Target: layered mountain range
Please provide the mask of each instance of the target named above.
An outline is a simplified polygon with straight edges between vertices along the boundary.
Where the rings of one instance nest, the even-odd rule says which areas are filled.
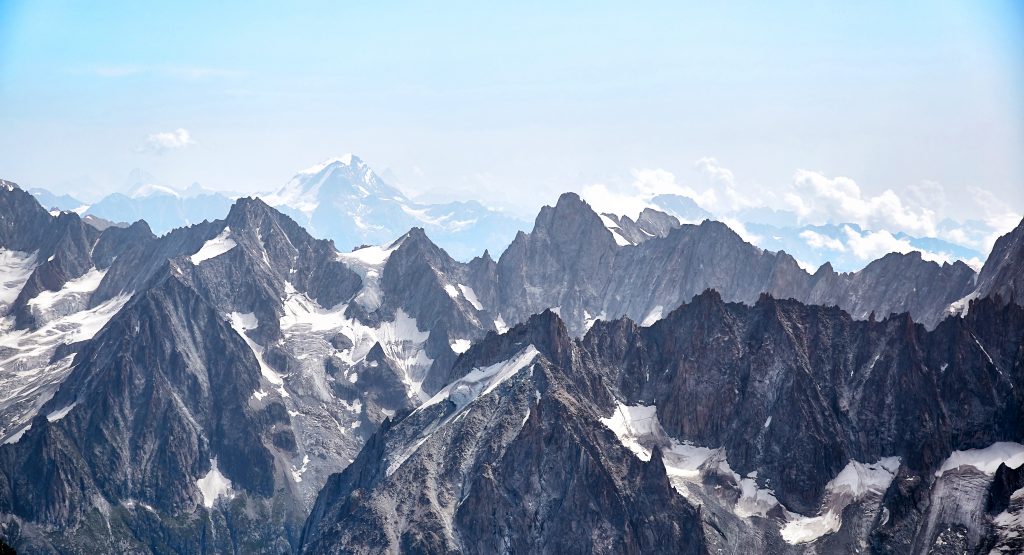
[[[14,184],[0,183],[0,262],[3,318],[0,352],[0,538],[24,552],[640,552],[788,552],[851,550],[897,552],[1017,548],[1020,535],[1024,310],[1017,303],[1024,272],[1024,224],[999,240],[980,274],[963,263],[937,265],[916,253],[887,255],[855,273],[805,272],[789,254],[755,248],[718,221],[689,224],[652,209],[633,219],[597,214],[574,193],[541,210],[530,233],[519,232],[496,260],[487,252],[463,264],[431,241],[433,227],[415,227],[393,242],[349,250],[310,234],[363,238],[350,196],[305,198],[305,180],[269,199],[296,219],[253,197],[235,200],[223,217],[155,235],[145,221],[99,229],[72,212],[50,213]],[[356,159],[335,161],[295,179],[354,183],[360,207],[384,185]],[[400,200],[375,206],[374,217],[392,218],[418,209]]]
[[[487,249],[495,250],[504,247],[527,222],[474,201],[427,203],[413,201],[378,175],[359,156],[345,155],[299,171],[282,187],[258,196],[300,223],[316,237],[334,240],[339,247],[346,250],[362,245],[391,242],[412,227],[422,227],[451,254],[461,260],[467,260]],[[131,172],[121,192],[112,193],[90,204],[66,195],[56,195],[44,189],[30,190],[47,209],[74,211],[82,215],[120,224],[144,220],[158,236],[175,229],[223,217],[234,203],[232,194],[205,189],[196,183],[184,190],[172,188],[146,172],[136,169]]]
[[[359,157],[350,154],[327,160],[298,172],[282,186],[256,195],[295,220],[315,237],[334,240],[339,249],[347,250],[359,245],[390,243],[413,227],[422,227],[432,240],[459,261],[467,261],[485,251],[502,252],[519,230],[527,230],[530,223],[513,214],[473,201],[435,203],[412,200],[396,186],[390,172],[378,173]],[[727,213],[728,221],[740,222],[745,239],[768,251],[786,250],[805,269],[812,272],[827,262],[840,272],[862,269],[876,248],[860,246],[882,238],[899,252],[920,251],[929,260],[945,261],[964,260],[978,270],[986,255],[978,248],[993,231],[984,222],[944,220],[936,225],[935,236],[925,237],[867,229],[849,221],[815,226],[801,220],[796,213],[762,207]],[[195,182],[186,188],[175,188],[145,171],[134,169],[119,190],[90,204],[67,194],[58,195],[37,187],[29,190],[47,209],[75,211],[97,225],[124,225],[144,219],[155,234],[162,235],[174,229],[224,217],[238,194],[209,190]],[[650,237],[663,235],[666,227],[678,227],[680,223],[697,224],[716,217],[688,197],[676,194],[658,194],[644,200],[651,208],[643,211],[635,222],[630,216],[605,214],[623,234],[616,234],[617,241],[636,244]],[[955,243],[939,237],[956,238]]]

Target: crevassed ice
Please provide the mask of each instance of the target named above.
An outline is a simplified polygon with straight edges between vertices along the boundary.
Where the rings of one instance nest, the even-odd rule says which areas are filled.
[[[886,457],[873,464],[866,464],[851,460],[837,476],[826,485],[825,501],[820,515],[807,517],[791,513],[787,515],[789,520],[781,530],[782,539],[791,544],[807,543],[839,530],[842,525],[841,515],[846,507],[870,494],[881,495],[886,491],[899,468],[901,461],[900,457]]]
[[[664,466],[669,477],[690,481],[699,479],[701,466],[720,450],[697,446],[673,439],[664,431],[657,417],[656,406],[633,406],[617,403],[615,409],[609,417],[600,419],[601,423],[615,433],[621,443],[643,461],[651,460],[653,445],[662,447]],[[672,479],[674,488],[683,495],[687,495],[684,485]]]
[[[963,466],[972,467],[986,474],[993,475],[1001,464],[1005,464],[1009,467],[1016,468],[1024,463],[1024,445],[1013,442],[998,442],[982,449],[972,449],[960,451],[954,451],[943,463],[936,473],[936,477],[942,476],[945,472],[957,469]]]
[[[338,253],[336,258],[362,278],[362,287],[355,297],[354,302],[370,311],[375,311],[381,306],[382,296],[379,283],[381,273],[392,253],[400,247],[406,236],[403,236],[387,247],[375,246],[366,247],[347,253]]]
[[[290,333],[316,334],[339,333],[351,340],[352,347],[340,353],[341,360],[351,366],[363,360],[375,344],[379,343],[394,367],[402,373],[401,377],[411,397],[419,401],[423,401],[422,383],[426,373],[433,361],[426,353],[425,344],[430,332],[420,330],[416,321],[402,310],[397,310],[394,321],[382,322],[378,327],[371,327],[344,316],[348,305],[342,304],[326,310],[304,294],[296,292],[290,284],[286,284],[286,298],[284,302],[284,314],[279,322],[283,332]],[[315,353],[318,360],[328,353]]]
[[[69,356],[51,362],[52,356],[58,346],[65,343],[75,343],[93,338],[129,300],[129,295],[119,295],[91,309],[80,311],[54,318],[35,330],[13,330],[13,317],[0,321],[0,352],[4,352],[4,358],[0,359],[0,409],[6,422],[0,423],[0,437],[20,428],[18,436],[7,438],[6,443],[16,442],[27,428],[23,426],[34,417],[40,406],[47,401],[70,370],[73,357]]]
[[[84,275],[66,282],[60,290],[54,291],[42,291],[35,298],[28,300],[28,305],[38,321],[45,322],[60,316],[80,311],[87,307],[89,297],[96,291],[108,270],[100,270],[93,268]]]
[[[784,540],[792,544],[806,543],[839,530],[842,524],[841,515],[845,507],[870,495],[881,495],[887,489],[900,465],[900,457],[888,457],[870,465],[851,460],[846,466],[827,486],[821,514],[809,517],[790,512],[781,505],[772,490],[758,487],[756,471],[743,478],[730,468],[724,450],[697,446],[676,440],[668,436],[658,421],[655,406],[632,406],[618,403],[611,415],[600,419],[602,424],[615,433],[620,442],[641,460],[650,461],[653,445],[659,445],[662,449],[664,466],[675,490],[683,496],[690,497],[689,485],[701,485],[703,468],[733,476],[741,493],[732,511],[739,517],[766,516],[773,508],[780,507],[786,521],[781,530]]]
[[[28,253],[0,248],[0,305],[7,306],[14,302],[37,265],[37,258],[36,253]]]

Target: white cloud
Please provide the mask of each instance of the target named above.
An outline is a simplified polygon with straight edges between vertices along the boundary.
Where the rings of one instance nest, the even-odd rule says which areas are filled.
[[[977,257],[973,257],[969,259],[961,260],[970,267],[976,272],[980,272],[984,264],[984,260]]]
[[[655,196],[664,194],[685,196],[690,198],[703,208],[710,210],[717,204],[717,196],[715,190],[710,188],[701,193],[689,187],[678,183],[674,174],[664,169],[632,169],[631,174],[632,180],[624,186],[614,187],[601,183],[592,184],[582,188],[579,193],[599,213],[609,212],[634,218],[645,208],[656,208],[651,199]]]
[[[595,184],[584,187],[580,192],[581,195],[594,210],[599,213],[611,213],[619,215],[625,215],[634,218],[646,208],[651,206],[649,198],[645,199],[637,195],[613,191],[603,184]]]
[[[855,181],[846,177],[830,178],[819,173],[806,170],[798,170],[794,177],[793,190],[785,196],[785,200],[804,222],[820,225],[828,223],[855,223],[866,228],[902,231],[916,235],[936,236],[936,215],[933,210],[921,207],[916,209],[906,205],[894,191],[888,190],[876,196],[864,196]]]
[[[813,264],[799,259],[794,257],[794,259],[799,267],[808,273],[812,274],[817,271],[818,267]]]
[[[907,196],[909,201],[914,203],[919,207],[929,208],[938,214],[945,214],[949,204],[946,195],[945,189],[940,183],[930,180],[924,180],[919,183],[907,186]]]
[[[760,242],[762,238],[746,229],[743,223],[733,218],[727,217],[716,218],[729,227],[746,242],[756,245]]]
[[[600,183],[584,187],[579,193],[600,212],[609,212],[634,217],[646,207],[658,208],[650,200],[657,195],[676,195],[688,197],[705,210],[717,215],[730,214],[742,209],[759,205],[754,196],[737,190],[735,177],[732,171],[720,164],[714,157],[704,157],[694,162],[694,167],[707,178],[711,185],[700,190],[688,185],[680,183],[672,172],[659,168],[631,169],[631,180],[627,185],[616,186]]]
[[[914,251],[920,251],[923,259],[936,262],[940,264],[952,262],[952,257],[946,253],[937,253],[913,247],[907,239],[896,237],[888,231],[866,231],[862,233],[848,226],[843,227],[846,238],[846,247],[858,258],[865,261],[878,259],[892,252],[905,254]]]
[[[792,193],[786,195],[785,200],[803,221],[815,224],[850,222],[868,228],[904,231],[919,236],[936,237],[936,221],[935,212],[927,208],[914,208],[907,206],[891,188],[876,197],[864,197],[856,182],[848,177],[830,178],[816,172],[805,170],[797,170],[794,180]]]
[[[698,169],[713,181],[721,183],[730,186],[735,186],[735,177],[731,170],[720,165],[716,158],[710,157],[703,157],[695,162],[695,167]]]
[[[735,211],[760,205],[759,201],[752,195],[748,193],[742,193],[738,190],[734,174],[731,170],[723,166],[714,157],[705,157],[695,161],[695,167],[713,183],[721,188],[723,194],[720,202],[715,201],[710,208],[702,205],[705,209],[712,210],[717,209],[721,211]],[[710,189],[711,193],[714,194],[714,189]]]
[[[823,248],[842,252],[846,250],[844,244],[839,240],[816,232],[812,230],[804,230],[798,235],[812,248],[818,249]]]
[[[149,135],[142,145],[138,147],[137,151],[157,154],[161,154],[169,150],[182,149],[197,143],[191,137],[190,133],[186,129],[180,128],[173,131],[156,133]]]
[[[990,228],[990,233],[980,239],[979,248],[987,255],[991,250],[998,238],[1015,228],[1021,221],[1021,214],[1009,210],[1005,202],[989,191],[979,187],[969,186],[968,191],[972,196],[973,201],[985,212],[984,222]]]

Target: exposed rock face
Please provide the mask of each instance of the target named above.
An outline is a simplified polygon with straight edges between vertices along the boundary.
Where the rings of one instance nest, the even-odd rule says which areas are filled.
[[[785,253],[769,253],[745,243],[721,223],[684,224],[651,210],[636,220],[602,218],[572,194],[542,211],[531,234],[520,234],[497,262],[487,253],[463,265],[415,228],[390,245],[341,252],[258,199],[238,199],[225,217],[155,236],[145,222],[99,230],[70,213],[49,214],[13,185],[0,187],[0,304],[0,537],[29,552],[283,552],[305,545],[308,550],[404,551],[797,552],[805,550],[926,550],[942,544],[1013,546],[1017,506],[1008,470],[958,468],[935,475],[951,452],[1021,440],[1021,308],[1004,297],[964,301],[963,317],[939,322],[934,315],[975,289],[971,270],[925,262],[913,255],[891,255],[852,275],[825,268],[809,276]],[[1008,291],[1017,273],[986,268],[992,292]],[[1001,241],[1000,268],[1014,268],[1017,230]],[[837,305],[853,312],[778,300],[776,296]]]
[[[976,281],[976,286],[963,298],[949,306],[948,312],[961,313],[967,309],[970,300],[998,295],[1003,301],[1021,303],[1024,292],[1024,219],[1016,228],[997,240]]]
[[[238,550],[253,541],[270,549],[288,549],[287,535],[303,513],[275,507],[276,482],[274,434],[292,433],[284,406],[251,402],[260,381],[259,367],[252,351],[226,321],[172,271],[160,284],[136,296],[76,357],[73,369],[52,399],[45,403],[19,442],[0,447],[0,501],[3,511],[32,523],[23,527],[23,545],[31,549],[72,551],[101,546],[113,550],[147,550],[163,545],[163,549],[184,552]],[[105,539],[89,538],[90,533],[42,536],[38,524],[85,530],[101,525],[128,529],[131,533]],[[223,514],[176,524],[158,518],[204,511],[222,497]],[[239,525],[246,512],[268,520],[266,528]],[[228,485],[204,494],[201,483],[212,474]]]
[[[348,469],[330,480],[313,511],[304,536],[304,551],[329,553],[341,546],[352,552],[401,551],[444,552],[627,552],[704,553],[698,512],[672,491],[664,467],[658,459],[645,464],[620,447],[611,431],[592,424],[601,415],[592,401],[596,392],[607,401],[607,391],[592,391],[592,380],[552,361],[570,354],[571,340],[557,317],[549,311],[502,337],[493,336],[472,351],[479,363],[500,367],[479,378],[473,372],[451,385],[397,425],[386,424]]]
[[[624,315],[640,323],[651,323],[707,288],[715,289],[727,300],[754,303],[762,292],[815,304],[837,305],[860,319],[908,311],[917,320],[933,328],[946,313],[948,305],[971,291],[976,274],[962,262],[941,265],[922,260],[919,253],[891,254],[868,265],[863,271],[838,275],[827,265],[810,276],[788,254],[767,252],[745,242],[724,224],[712,221],[673,227],[653,211],[645,212],[652,236],[632,246],[614,238],[633,236],[639,228],[627,220],[611,220],[612,230],[576,194],[566,193],[553,208],[543,208],[531,233],[518,235],[497,263],[496,301],[506,322],[519,322],[546,308],[557,307],[572,334],[581,336],[595,319],[612,319]],[[489,290],[488,285],[474,281],[474,289]],[[656,227],[657,220],[667,225]]]
[[[979,297],[985,297],[997,294],[1004,299],[1012,299],[1019,300],[1024,289],[1024,239],[1024,220],[1014,230],[998,239],[978,278]]]
[[[14,335],[9,348],[42,386],[18,387],[3,409],[15,417],[3,431],[0,461],[4,461],[0,511],[6,514],[4,535],[26,550],[71,551],[100,546],[109,551],[250,552],[256,546],[271,552],[288,551],[298,538],[298,528],[327,476],[346,467],[382,420],[416,407],[433,361],[449,367],[455,356],[448,336],[470,339],[482,334],[469,287],[457,288],[459,299],[449,292],[467,269],[451,260],[418,229],[366,264],[367,253],[339,253],[329,241],[315,240],[292,220],[256,199],[239,199],[224,220],[203,223],[155,237],[144,223],[98,232],[86,225],[86,246],[54,247],[88,254],[87,280],[70,280],[49,295],[76,300],[66,319],[82,321],[88,332],[63,336],[43,327],[31,334],[46,334],[43,350]],[[77,221],[75,215],[46,216],[11,228],[23,237],[35,236],[21,227]],[[416,316],[430,322],[436,333],[420,328]],[[102,532],[110,527],[122,531],[109,537]]]
[[[707,292],[647,329],[626,320],[596,323],[583,340],[575,340],[550,310],[502,336],[490,335],[457,360],[455,374],[461,376],[403,420],[380,429],[354,464],[328,481],[304,530],[303,550],[323,553],[340,544],[355,552],[391,550],[464,551],[654,551],[801,552],[813,545],[830,552],[863,549],[882,536],[886,548],[898,552],[931,548],[951,539],[949,526],[960,526],[963,548],[978,549],[989,536],[985,501],[993,478],[986,469],[963,466],[937,474],[954,451],[1023,440],[1024,308],[987,300],[975,302],[968,317],[947,319],[931,332],[903,315],[876,322],[855,321],[842,311],[764,297],[753,306],[724,302],[717,293]],[[667,529],[646,509],[653,502],[662,507]],[[572,527],[554,506],[588,525]],[[657,545],[643,543],[647,534],[666,539]],[[979,495],[960,497],[967,487]],[[655,499],[655,490],[674,494]],[[585,479],[590,489],[575,490]]]
[[[630,243],[635,245],[654,237],[666,237],[670,230],[680,226],[680,222],[674,216],[645,207],[635,222],[627,216],[620,216],[608,213],[602,214],[603,218],[607,218],[614,225],[609,227],[613,233],[619,235]]]

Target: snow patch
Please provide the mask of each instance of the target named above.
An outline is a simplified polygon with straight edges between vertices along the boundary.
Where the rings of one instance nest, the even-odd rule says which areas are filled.
[[[612,235],[617,245],[622,246],[631,246],[634,244],[626,238],[622,233],[620,227],[610,218],[603,214],[599,214],[602,222]]]
[[[481,368],[475,368],[463,377],[448,385],[416,409],[413,414],[449,399],[457,408],[442,420],[434,422],[416,442],[402,450],[397,456],[390,457],[386,475],[390,476],[395,472],[431,437],[434,432],[465,414],[462,410],[477,399],[487,395],[504,382],[532,363],[539,352],[532,344],[516,355],[505,361]]]
[[[203,498],[203,505],[208,508],[212,508],[217,498],[223,496],[229,499],[232,497],[230,480],[223,475],[219,470],[217,464],[217,459],[214,458],[210,460],[211,466],[211,470],[196,482]]]
[[[474,290],[470,287],[462,284],[457,285],[467,300],[476,310],[481,311],[483,310],[483,306],[479,301],[476,295]]]
[[[599,320],[607,320],[607,315],[605,311],[603,311],[599,314],[595,316],[590,314],[589,311],[584,310],[584,332],[589,331],[594,324]]]
[[[444,289],[449,296],[453,299],[459,299],[459,290],[454,286],[450,284],[445,284]]]
[[[205,261],[221,255],[229,251],[235,247],[236,243],[231,237],[231,231],[229,227],[225,227],[223,231],[216,237],[205,242],[199,250],[189,257],[193,265],[198,265]]]
[[[229,321],[233,329],[239,334],[249,347],[253,353],[259,364],[262,376],[271,384],[277,386],[279,391],[284,397],[288,396],[283,386],[284,382],[283,377],[271,368],[265,361],[263,357],[263,348],[250,338],[246,332],[259,327],[259,323],[254,313],[240,313],[234,312],[229,315]]]
[[[31,424],[28,424],[21,429],[16,433],[5,440],[3,444],[17,444],[27,431],[31,429]]]
[[[646,315],[641,324],[642,327],[647,327],[652,325],[661,319],[663,315],[664,307],[661,305],[657,305]]]
[[[450,344],[451,349],[457,354],[461,354],[465,352],[469,349],[471,345],[471,341],[467,339],[458,339]]]
[[[475,368],[461,378],[448,385],[416,409],[417,412],[428,407],[449,399],[460,409],[475,401],[479,397],[487,395],[504,382],[532,363],[539,352],[532,344],[516,355],[507,360],[483,368]]]
[[[302,474],[306,472],[310,460],[308,455],[304,455],[301,467],[297,468],[294,465],[292,468],[291,473],[293,480],[297,483],[302,481]]]
[[[970,302],[978,298],[980,294],[980,290],[975,290],[962,298],[952,303],[946,308],[946,314],[964,317],[968,314]]]
[[[59,409],[48,414],[46,417],[49,422],[55,422],[60,420],[66,416],[78,403],[78,401],[76,401],[61,409]]]
[[[498,334],[503,334],[508,331],[509,327],[504,320],[499,314],[494,321],[495,328]]]

